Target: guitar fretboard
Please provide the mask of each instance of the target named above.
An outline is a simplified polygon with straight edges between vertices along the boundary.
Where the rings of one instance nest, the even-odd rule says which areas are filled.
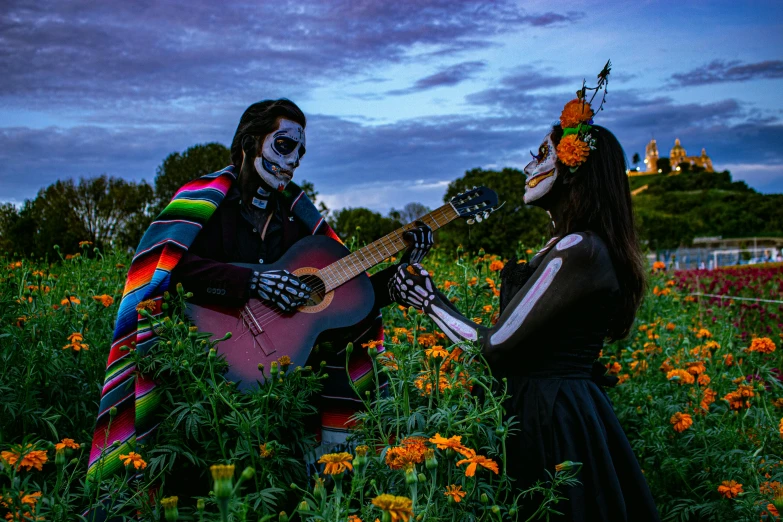
[[[409,223],[320,270],[320,276],[326,286],[325,291],[328,292],[334,289],[394,255],[405,248],[406,244],[402,237],[404,232],[416,227],[413,223]],[[434,231],[460,216],[451,204],[447,203],[419,219],[429,226]]]

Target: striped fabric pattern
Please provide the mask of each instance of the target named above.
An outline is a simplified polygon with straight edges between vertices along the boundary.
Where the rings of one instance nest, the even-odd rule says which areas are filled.
[[[130,355],[132,349],[143,355],[158,341],[150,321],[137,313],[136,307],[141,301],[152,300],[155,306],[151,316],[160,317],[163,292],[167,290],[172,271],[221,202],[236,178],[233,165],[192,181],[183,186],[145,233],[130,266],[115,326],[89,460],[88,479],[99,481],[123,468],[119,456],[138,449],[154,432],[157,422],[154,414],[160,399],[153,380],[138,373]],[[290,198],[293,215],[308,227],[312,234],[323,234],[336,240],[340,239],[297,185],[290,183],[284,195]],[[366,354],[357,356],[357,349],[349,362],[349,377],[363,390],[371,384],[372,367]],[[345,408],[340,408],[342,415],[325,414],[323,418],[330,419],[329,425],[341,431],[345,430]],[[356,342],[368,342],[364,338],[382,339],[381,321],[376,318],[376,324]],[[350,404],[355,412],[361,407],[355,404],[355,394],[349,389],[347,396],[335,397],[342,404]]]

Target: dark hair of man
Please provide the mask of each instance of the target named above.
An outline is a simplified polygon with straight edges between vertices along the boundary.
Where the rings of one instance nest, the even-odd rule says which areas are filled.
[[[242,140],[245,135],[264,137],[276,128],[278,118],[284,118],[299,123],[302,127],[306,127],[306,117],[299,107],[290,100],[284,98],[276,100],[266,100],[252,104],[246,109],[241,118],[231,145],[231,156],[232,164],[238,167],[242,165]]]
[[[556,226],[555,234],[561,237],[573,232],[591,231],[599,235],[607,245],[620,286],[621,305],[609,325],[609,340],[617,340],[628,335],[645,289],[646,276],[644,259],[639,246],[634,220],[631,197],[626,169],[626,158],[620,143],[610,131],[600,126],[593,126],[592,133],[596,140],[596,149],[590,151],[588,158],[573,174],[567,166],[557,162],[558,174],[563,180],[563,200],[560,219]],[[557,145],[562,137],[562,128],[558,125],[553,128],[552,141]]]

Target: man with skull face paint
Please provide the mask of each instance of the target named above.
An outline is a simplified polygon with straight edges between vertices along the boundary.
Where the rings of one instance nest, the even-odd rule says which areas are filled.
[[[582,97],[578,102],[584,112],[577,122],[578,131],[564,132],[570,126],[567,113],[545,138],[525,170],[525,203],[546,209],[553,220],[554,236],[528,264],[510,260],[501,273],[500,317],[494,327],[479,326],[461,314],[435,286],[427,271],[419,265],[400,266],[388,288],[396,302],[423,310],[454,343],[469,341],[478,343],[496,378],[506,378],[510,397],[505,410],[519,421],[519,432],[508,435],[508,473],[520,489],[526,489],[563,461],[582,462],[578,485],[565,490],[568,500],[562,508],[566,520],[658,520],[657,510],[641,470],[602,386],[615,384],[605,374],[605,368],[596,361],[605,339],[620,339],[629,333],[644,287],[644,266],[635,234],[623,150],[613,135],[606,129],[592,125],[592,109]]]
[[[259,102],[249,107],[242,116],[231,147],[232,162],[240,173],[222,202],[173,271],[172,283],[181,282],[186,289],[194,294],[192,301],[239,306],[252,297],[267,301],[287,313],[297,313],[296,308],[307,301],[310,289],[294,275],[284,270],[266,271],[262,265],[276,261],[298,240],[314,233],[324,233],[336,237],[323,219],[316,220],[316,232],[297,217],[296,210],[307,197],[291,182],[295,171],[306,152],[305,116],[297,106],[288,100]],[[320,350],[315,363],[325,360],[329,371],[321,396],[315,400],[321,416],[312,427],[319,435],[324,446],[320,449],[341,448],[349,430],[344,423],[361,407],[348,381],[351,377],[346,371],[345,344],[360,337],[366,342],[382,329],[379,310],[391,303],[386,286],[396,267],[390,267],[370,277],[375,293],[375,303],[369,316],[354,328],[329,333],[325,340],[319,339]],[[432,247],[432,232],[425,224],[421,223],[405,237],[409,247],[403,255],[403,261],[420,261]],[[233,262],[259,264],[255,270],[228,264]],[[356,350],[349,362],[352,368],[361,356],[361,350]],[[298,192],[288,195],[292,186]]]

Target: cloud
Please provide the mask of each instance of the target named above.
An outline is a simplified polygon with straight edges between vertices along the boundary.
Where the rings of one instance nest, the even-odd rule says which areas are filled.
[[[533,13],[522,10],[511,0],[501,0],[491,3],[455,0],[422,0],[413,8],[408,2],[357,2],[350,0],[285,0],[247,3],[194,0],[187,2],[142,2],[111,4],[87,4],[43,0],[32,3],[22,0],[8,0],[0,14],[0,42],[5,50],[0,56],[0,101],[31,109],[66,107],[119,113],[135,100],[158,105],[197,100],[210,104],[230,97],[257,98],[284,95],[297,98],[316,86],[340,76],[375,77],[384,65],[407,62],[425,54],[444,56],[492,45],[491,38],[529,26],[565,25],[582,17],[579,13]]]
[[[673,84],[681,86],[693,86],[720,83],[746,81],[762,79],[772,79],[783,78],[783,60],[769,60],[753,63],[745,63],[738,61],[715,60],[710,63],[687,72],[673,74],[670,79]]]
[[[487,66],[485,61],[466,61],[448,67],[438,72],[417,80],[410,88],[387,91],[386,95],[403,95],[418,92],[444,86],[451,86],[456,85],[473,77]]]

